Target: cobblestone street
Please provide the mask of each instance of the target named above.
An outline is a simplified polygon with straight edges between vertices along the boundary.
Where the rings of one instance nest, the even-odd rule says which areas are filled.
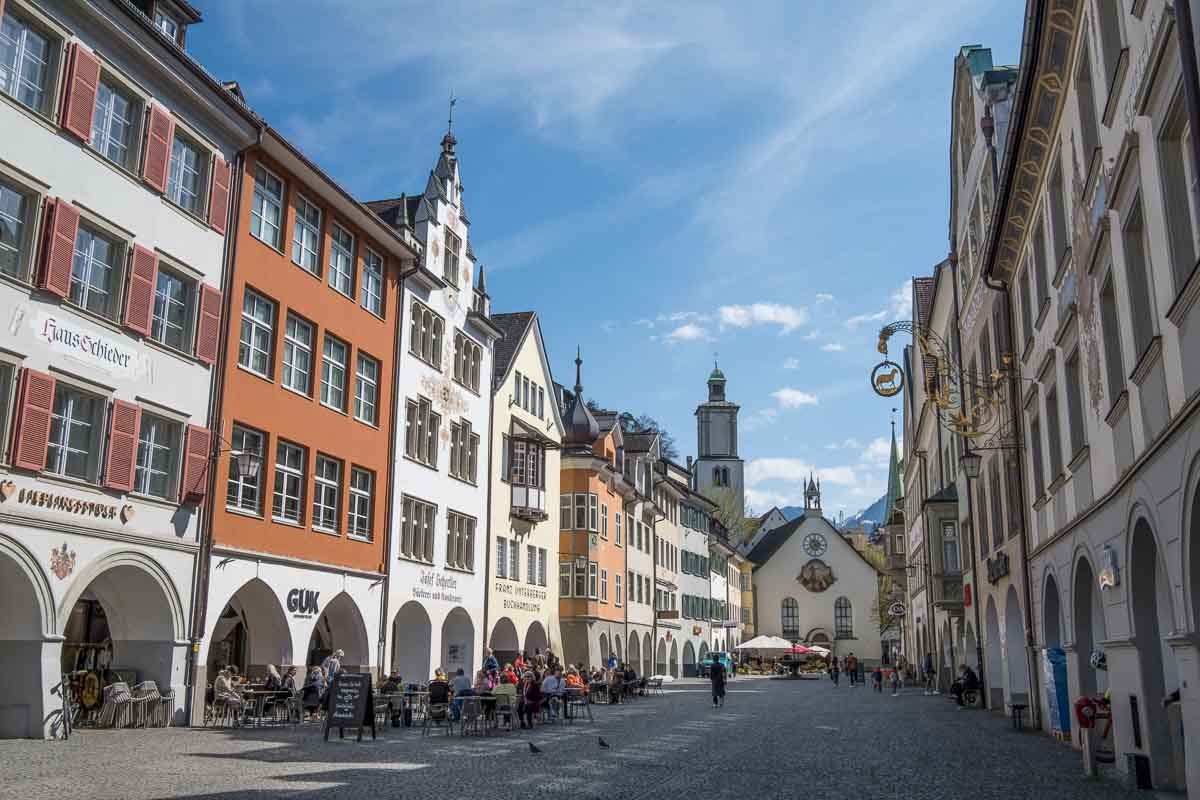
[[[91,800],[179,797],[212,798],[323,797],[516,798],[691,798],[900,797],[919,799],[1045,797],[1102,799],[1135,796],[1114,783],[1085,781],[1076,752],[1037,733],[1014,733],[1005,720],[975,711],[961,712],[945,697],[925,697],[911,690],[897,698],[819,681],[737,678],[723,710],[712,710],[703,682],[680,680],[667,695],[617,707],[596,707],[596,724],[559,725],[490,738],[422,737],[418,730],[385,730],[377,741],[322,741],[320,727],[249,729],[81,732],[68,742],[7,741],[0,743],[1,796],[26,799],[87,797]],[[544,750],[539,756],[528,752],[529,740]],[[600,749],[597,736],[603,736],[612,749]]]

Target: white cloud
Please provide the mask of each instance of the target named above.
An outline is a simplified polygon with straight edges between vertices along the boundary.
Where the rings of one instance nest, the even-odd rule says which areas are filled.
[[[809,316],[807,308],[775,303],[755,303],[750,305],[729,305],[718,307],[717,316],[722,327],[746,328],[755,325],[778,325],[781,334],[788,333],[807,323]]]
[[[820,336],[820,332],[815,330],[805,334],[802,338],[806,341],[812,341],[818,339]]]
[[[744,431],[755,431],[766,427],[775,421],[778,417],[778,411],[773,408],[763,408],[749,414],[742,419],[739,424],[740,428]]]
[[[889,462],[890,456],[890,441],[882,437],[877,437],[871,441],[863,451],[861,457],[863,461],[873,465],[885,465]]]
[[[911,319],[912,315],[912,279],[910,278],[903,285],[893,292],[890,298],[890,306],[893,314],[899,319]]]
[[[783,363],[782,368],[788,370],[795,370],[801,368],[801,364],[799,359],[795,357],[787,357]]]
[[[680,342],[697,341],[713,341],[713,338],[706,329],[694,323],[689,322],[675,328],[663,338],[664,340],[672,344]]]
[[[650,319],[639,319],[634,322],[634,324],[648,329],[651,329],[655,327],[655,321]]]
[[[830,450],[839,450],[843,449],[852,450],[859,450],[862,446],[858,440],[852,437],[840,442],[833,442],[827,445],[825,449]]]
[[[815,297],[815,301],[819,304],[832,301],[835,297],[829,293],[818,293]]]
[[[841,343],[830,342],[823,345],[821,349],[826,352],[842,352],[846,349]]]
[[[807,405],[818,405],[819,401],[816,395],[793,388],[785,387],[771,393],[771,396],[776,399],[781,407],[788,408],[797,408]]]
[[[662,322],[682,322],[686,321],[699,322],[709,321],[711,317],[710,315],[694,311],[677,311],[669,313],[658,314],[655,321]]]
[[[858,481],[857,474],[850,466],[817,467],[800,459],[776,457],[753,459],[746,466],[746,482],[749,487],[772,481],[788,483],[806,482],[811,474],[819,478],[822,482],[842,487],[854,486]]]
[[[888,310],[883,310],[873,313],[866,313],[850,317],[845,322],[846,326],[850,328],[854,328],[866,322],[876,322],[884,320],[888,315]]]

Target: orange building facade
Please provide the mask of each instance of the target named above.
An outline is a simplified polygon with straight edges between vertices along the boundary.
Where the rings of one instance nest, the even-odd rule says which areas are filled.
[[[222,440],[212,502],[211,549],[203,643],[198,662],[208,673],[228,663],[249,674],[262,673],[268,665],[304,667],[339,652],[342,668],[369,670],[378,665],[378,626],[387,548],[389,468],[395,421],[395,375],[400,286],[419,246],[406,233],[385,225],[269,127],[260,145],[248,151],[234,175],[237,228],[224,316],[228,326],[216,428]]]

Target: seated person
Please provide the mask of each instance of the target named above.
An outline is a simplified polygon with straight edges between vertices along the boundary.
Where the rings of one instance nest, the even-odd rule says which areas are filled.
[[[313,666],[310,670],[302,691],[301,703],[305,711],[310,714],[316,714],[323,703],[326,692],[327,686],[323,670],[318,666]]]
[[[241,711],[245,703],[233,680],[233,667],[227,667],[219,673],[214,681],[213,689],[214,693],[214,701],[222,701],[226,706]]]
[[[618,703],[623,689],[623,677],[621,672],[616,669],[612,669],[609,673],[608,678],[608,686],[609,700],[610,704]]]
[[[977,674],[971,668],[965,664],[960,664],[960,678],[952,684],[951,691],[955,697],[957,705],[961,706],[965,706],[963,695],[969,691],[979,692],[980,684]]]
[[[428,686],[429,697],[428,701],[430,705],[440,705],[449,703],[451,695],[450,687],[445,674],[442,670],[438,669]]]
[[[465,672],[462,668],[458,668],[455,673],[455,677],[450,682],[450,687],[453,698],[451,702],[451,711],[454,719],[458,719],[460,713],[462,702],[462,698],[469,696],[473,696],[475,693],[471,679],[466,676]]]
[[[547,704],[550,717],[554,719],[557,715],[557,707],[563,693],[564,687],[561,666],[554,671],[547,673],[541,684],[542,694]]]
[[[500,674],[501,683],[511,684],[515,686],[519,679],[512,663],[506,663]]]
[[[521,721],[521,729],[533,728],[534,720],[540,708],[542,698],[541,687],[533,672],[528,671],[523,674],[520,689],[520,703],[518,711]]]
[[[265,684],[264,689],[268,691],[278,691],[282,689],[282,678],[277,668],[272,664],[267,666],[268,675]]]
[[[380,686],[379,691],[382,693],[395,693],[403,691],[403,685],[400,673],[396,670],[392,670],[384,681]]]
[[[574,667],[570,667],[566,673],[565,682],[566,688],[579,690],[586,694],[587,688],[578,670]]]
[[[282,685],[282,689],[289,692],[295,692],[298,688],[296,681],[297,669],[293,666],[288,668],[283,678]]]

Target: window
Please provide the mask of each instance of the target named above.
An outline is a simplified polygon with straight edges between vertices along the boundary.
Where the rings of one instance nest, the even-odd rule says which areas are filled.
[[[461,248],[461,239],[447,227],[445,234],[443,265],[443,277],[453,286],[458,287],[459,259],[459,252]]]
[[[238,362],[241,366],[263,377],[270,379],[271,375],[272,344],[275,307],[273,303],[247,287],[244,296]]]
[[[1067,230],[1067,202],[1061,166],[1061,162],[1056,164],[1052,175],[1047,198],[1050,210],[1051,230],[1053,250],[1053,257],[1052,266],[1056,272],[1061,268],[1066,254],[1070,246]]]
[[[1046,417],[1049,457],[1050,475],[1052,482],[1063,472],[1063,463],[1061,443],[1061,428],[1059,407],[1056,386],[1051,386],[1048,390],[1046,396]]]
[[[603,603],[608,601],[608,569],[600,569],[600,593],[599,598]]]
[[[546,548],[538,548],[538,585],[543,587],[547,586],[547,556],[548,552]]]
[[[507,555],[508,541],[505,537],[497,537],[496,564],[496,572],[497,578],[503,579],[507,578],[507,565],[508,557]],[[569,595],[569,582],[567,592]]]
[[[1041,308],[1049,302],[1049,281],[1047,275],[1047,262],[1045,228],[1044,223],[1039,213],[1037,226],[1034,232],[1032,243],[1032,256],[1035,272],[1034,277],[1037,294],[1033,308],[1035,315],[1035,322],[1040,315]]]
[[[441,416],[431,411],[430,401],[422,397],[416,400],[408,400],[406,404],[406,456],[428,466],[437,468],[437,442]]]
[[[102,77],[98,85],[92,124],[91,147],[111,162],[126,169],[134,169],[137,165],[137,147],[135,138],[141,116],[138,101],[116,84]]]
[[[782,634],[783,638],[791,640],[799,638],[799,607],[797,602],[794,598],[788,597],[783,599],[781,606]]]
[[[283,182],[260,165],[256,167],[250,231],[252,235],[272,247],[279,250],[283,202]]]
[[[32,247],[29,226],[31,209],[36,208],[36,197],[21,188],[6,181],[0,180],[0,272],[18,278],[23,278],[25,274],[25,265]]]
[[[537,392],[537,415],[539,419],[544,419],[544,388],[539,386]]]
[[[1022,333],[1025,340],[1033,336],[1033,300],[1031,292],[1030,272],[1032,267],[1027,258],[1025,266],[1020,275],[1018,283],[1019,289],[1021,312]]]
[[[852,605],[849,599],[844,597],[839,597],[835,602],[834,612],[835,612],[834,626],[835,632],[835,639],[854,639],[853,630]]]
[[[411,353],[435,368],[441,369],[441,346],[444,327],[443,319],[421,303],[414,300],[412,306],[409,349]]]
[[[514,388],[513,393],[511,397],[512,403],[519,406],[521,402],[522,375],[519,371],[515,371],[513,384]]]
[[[321,381],[321,403],[340,411],[345,409],[345,389],[348,346],[343,342],[327,334],[324,340]]]
[[[597,562],[589,562],[588,569],[588,596],[592,599],[598,599],[599,595],[598,566]]]
[[[537,548],[532,545],[526,545],[526,554],[527,558],[526,567],[526,582],[532,585],[536,585],[537,569]]]
[[[528,376],[523,377],[522,392],[522,398],[521,405],[524,410],[529,411],[530,409],[531,386],[531,382]]]
[[[989,537],[988,492],[987,484],[991,482],[991,493],[994,498],[999,497],[1000,487],[993,481],[989,481],[987,476],[982,476],[977,483],[978,502],[976,527],[978,532],[980,553],[985,554],[990,551]],[[996,534],[996,544],[999,545],[1003,540],[1003,533],[1000,520],[992,516],[995,520]]]
[[[515,581],[520,581],[520,560],[519,545],[515,539],[510,542],[509,553],[509,579]]]
[[[573,596],[577,598],[585,598],[589,597],[587,589],[587,569],[579,565],[575,565],[574,572],[574,579]]]
[[[178,41],[179,24],[172,16],[158,9],[155,9],[154,20],[154,27],[173,41]]]
[[[594,493],[588,495],[588,530],[594,532],[598,532],[598,496]]]
[[[313,330],[311,325],[289,311],[286,323],[283,356],[282,384],[286,388],[306,396],[310,396],[311,386],[311,373]]]
[[[572,530],[572,495],[569,493],[563,493],[560,497],[560,530]]]
[[[141,416],[141,423],[133,491],[166,499],[173,497],[176,491],[177,455],[182,449],[182,427],[180,423],[171,421],[143,412]]]
[[[405,495],[402,499],[402,517],[400,551],[402,557],[428,563],[433,563],[434,543],[433,539],[435,526],[436,506]]]
[[[1120,25],[1120,17],[1122,13],[1121,4],[1106,2],[1097,2],[1096,7],[1097,13],[1096,24],[1099,30],[1099,39],[1101,47],[1103,74],[1106,83],[1107,91],[1112,92],[1122,48],[1122,43]]]
[[[226,503],[227,507],[256,514],[260,513],[260,502],[262,475],[264,470],[261,466],[255,475],[240,474],[236,458],[230,456]],[[263,453],[265,436],[261,433],[237,425],[233,427],[230,445],[232,451],[252,453],[261,457]]]
[[[588,495],[585,493],[575,493],[574,498],[575,502],[574,529],[580,531],[584,531],[588,530],[587,519],[587,499]]]
[[[462,332],[456,332],[455,339],[454,370],[454,380],[460,383],[475,392],[479,392],[482,348]]]
[[[315,468],[312,520],[314,529],[330,532],[337,532],[340,517],[341,465],[339,461],[323,455],[318,455]]]
[[[1075,350],[1068,358],[1065,363],[1065,385],[1069,388],[1067,395],[1070,454],[1072,458],[1079,453],[1086,443],[1086,432],[1084,426],[1083,401],[1083,395],[1086,390],[1082,380],[1079,350]]]
[[[6,442],[8,442],[9,422],[12,409],[15,366],[11,364],[0,360],[0,463],[6,463]]]
[[[467,420],[451,424],[451,450],[450,475],[472,483],[476,483],[477,475],[477,469],[478,449],[480,437],[472,432],[472,427]],[[514,463],[519,459],[513,458]]]
[[[572,590],[573,563],[568,561],[560,562],[560,578],[559,591],[560,597],[571,597]]]
[[[619,547],[622,543],[622,515],[619,511],[614,513],[615,537],[615,542]]]
[[[103,398],[77,390],[59,381],[56,386],[48,446],[46,471],[53,474],[71,477],[91,482],[98,481],[102,430],[106,408],[106,404]]]
[[[474,570],[474,548],[476,520],[472,517],[449,510],[447,517],[447,548],[446,565],[450,567],[470,571]]]
[[[302,196],[296,195],[296,210],[293,236],[292,259],[294,263],[313,274],[317,274],[319,270],[319,262],[321,219],[321,210]]]
[[[301,523],[304,479],[304,471],[306,460],[305,449],[281,440],[277,445],[277,450],[272,515],[275,520],[297,524]]]
[[[329,285],[337,291],[348,296],[352,296],[354,263],[354,236],[335,222],[331,227],[330,237],[331,241],[329,261]]]
[[[360,300],[362,307],[377,316],[383,317],[383,261],[382,257],[369,248],[364,248],[363,271],[360,294]]]
[[[1150,264],[1147,255],[1148,251],[1143,222],[1142,204],[1139,196],[1130,210],[1123,231],[1123,241],[1125,253],[1126,272],[1132,321],[1134,352],[1136,359],[1141,359],[1155,334],[1154,311],[1149,281]]]
[[[1097,107],[1098,103],[1092,77],[1089,48],[1086,43],[1082,47],[1077,67],[1075,83],[1080,122],[1081,141],[1083,160],[1084,180],[1090,173],[1090,168],[1095,156],[1095,152],[1099,147],[1099,136]]]
[[[24,105],[40,113],[48,113],[47,107],[51,94],[51,82],[56,71],[53,61],[54,46],[51,39],[9,10],[0,21],[0,90]]]
[[[205,192],[207,173],[208,154],[194,143],[183,137],[177,132],[173,141],[167,190],[167,198],[192,214],[199,215],[205,211]]]
[[[123,245],[81,224],[76,238],[69,298],[72,303],[93,313],[112,319],[117,319],[120,301],[119,296],[122,283]]]
[[[378,396],[379,362],[359,351],[357,357],[354,417],[372,426],[378,423]]]
[[[956,525],[952,522],[945,522],[942,526],[942,560],[943,572],[947,574],[957,574],[961,572],[961,567],[959,555],[959,543]]]
[[[1102,334],[1106,364],[1108,399],[1110,406],[1114,404],[1124,388],[1125,374],[1121,345],[1113,276],[1111,271],[1101,290],[1100,301]]]
[[[1195,180],[1194,167],[1190,154],[1192,141],[1182,101],[1176,98],[1160,136],[1159,151],[1161,159],[1160,177],[1162,181],[1164,208],[1167,218],[1167,235],[1169,239],[1171,264],[1174,278],[1174,290],[1177,295],[1181,293],[1197,262],[1197,215],[1200,211],[1195,206],[1195,199],[1190,188]]]
[[[608,539],[608,504],[601,505],[601,525],[600,532],[603,539]]]
[[[156,284],[151,331],[151,338],[171,348],[184,352],[191,352],[196,287],[194,281],[183,277],[160,264]]]
[[[619,607],[623,605],[622,590],[622,578],[619,573],[614,575],[614,593],[615,605]]]
[[[373,497],[374,475],[371,471],[355,466],[351,470],[351,474],[348,517],[348,535],[370,541],[372,537]]]
[[[1043,450],[1040,421],[1035,416],[1030,423],[1029,431],[1031,447],[1031,468],[1033,473],[1034,491],[1033,500],[1034,502],[1044,494],[1045,484]]]

